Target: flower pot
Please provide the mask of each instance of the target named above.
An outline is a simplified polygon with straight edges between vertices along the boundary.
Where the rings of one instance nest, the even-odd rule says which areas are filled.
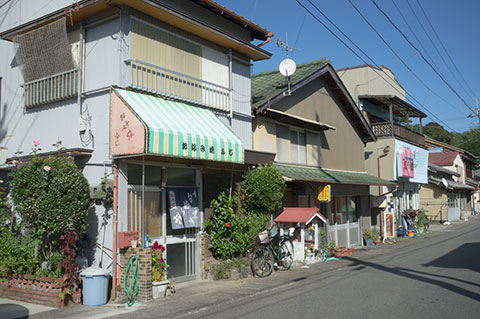
[[[365,238],[364,241],[365,239],[366,246],[371,246],[375,243],[374,242],[373,238]]]
[[[167,280],[162,281],[152,282],[152,289],[153,299],[157,299],[165,296],[165,294],[166,288],[169,283],[169,281]]]
[[[133,248],[137,248],[138,242],[138,240],[131,240],[131,247]]]

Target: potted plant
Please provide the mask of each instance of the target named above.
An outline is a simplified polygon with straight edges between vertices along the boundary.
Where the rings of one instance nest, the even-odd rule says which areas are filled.
[[[363,232],[363,238],[365,241],[366,246],[372,246],[374,243],[374,239],[376,236],[374,232],[372,231],[368,231],[368,230]]]
[[[373,235],[374,240],[373,240],[375,244],[376,245],[380,245],[382,243],[382,239],[380,233],[377,229],[376,227],[371,230],[371,231]]]
[[[165,295],[165,291],[167,286],[169,282],[166,278],[166,273],[169,266],[163,257],[163,254],[165,250],[164,246],[155,241],[152,247],[152,286],[153,298],[156,299]]]

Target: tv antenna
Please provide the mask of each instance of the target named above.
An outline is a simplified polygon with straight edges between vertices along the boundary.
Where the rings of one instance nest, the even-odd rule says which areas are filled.
[[[285,42],[279,40],[278,38],[276,42],[277,46],[284,50],[286,54],[286,58],[280,62],[279,69],[280,73],[287,78],[288,91],[283,92],[283,96],[290,96],[291,94],[290,76],[293,75],[296,70],[296,65],[293,60],[288,57],[292,51],[300,51],[299,49],[288,45],[288,35],[286,32],[286,38]]]

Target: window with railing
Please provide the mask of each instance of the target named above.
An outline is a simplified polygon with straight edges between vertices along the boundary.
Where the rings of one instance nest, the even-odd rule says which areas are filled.
[[[68,71],[47,77],[28,82],[24,84],[24,103],[26,108],[29,108],[57,101],[70,98],[77,96],[78,86],[78,69],[73,69]]]
[[[73,51],[77,52],[80,45],[79,36],[79,30],[67,34],[65,18],[61,18],[51,23],[44,25],[26,33],[15,36],[13,41],[17,46],[15,60],[22,74],[24,81],[24,103],[26,108],[29,108],[77,96],[79,76],[78,69],[80,61],[76,61],[73,55]]]
[[[229,88],[225,87],[161,67],[146,62],[130,59],[126,61],[129,66],[130,80],[130,87],[139,90],[161,95],[170,98],[195,104],[202,105],[207,107],[224,111],[230,111],[231,107],[230,102],[230,92]]]

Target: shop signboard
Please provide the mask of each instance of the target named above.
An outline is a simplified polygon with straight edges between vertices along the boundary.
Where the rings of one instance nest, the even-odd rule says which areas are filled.
[[[396,165],[394,165],[394,173],[395,179],[405,179],[413,183],[417,183],[428,184],[428,151],[422,148],[406,142],[395,140],[395,155]]]
[[[387,207],[387,197],[385,196],[373,196],[372,199],[372,207],[379,208],[383,208]]]
[[[318,186],[318,194],[317,199],[321,202],[330,202],[331,198],[331,185],[321,185],[323,186]]]

